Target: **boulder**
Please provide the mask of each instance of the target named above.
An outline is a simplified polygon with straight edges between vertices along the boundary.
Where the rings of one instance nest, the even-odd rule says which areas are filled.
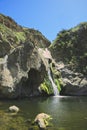
[[[38,53],[38,51],[33,45],[29,43],[31,42],[27,42],[27,43],[21,45],[21,47],[18,47],[14,49],[14,50],[4,57],[3,57],[1,62],[0,60],[0,97],[3,98],[12,98],[23,97],[27,97],[37,95],[39,94],[38,87],[42,81],[43,81],[46,70],[44,65]]]
[[[37,123],[40,128],[45,129],[49,124],[49,120],[52,119],[51,116],[45,113],[41,113],[37,115],[34,120],[34,123]]]
[[[16,106],[14,105],[9,107],[9,111],[13,113],[14,111],[14,113],[18,113],[19,112],[19,108]]]
[[[87,94],[87,79],[83,74],[78,72],[74,72],[67,67],[69,66],[62,66],[64,67],[58,69],[60,70],[62,76],[63,86],[60,93],[61,95],[65,95],[78,96],[84,96],[82,95],[86,96]],[[63,64],[62,62],[61,64]]]

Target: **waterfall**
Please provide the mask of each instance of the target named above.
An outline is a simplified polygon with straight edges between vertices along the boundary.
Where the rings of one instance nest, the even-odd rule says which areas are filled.
[[[53,88],[54,94],[55,96],[59,95],[59,92],[57,87],[52,78],[50,68],[48,68],[48,76]]]
[[[55,96],[59,95],[59,92],[57,86],[54,82],[51,74],[51,68],[50,63],[54,62],[53,61],[50,51],[46,48],[45,50],[41,48],[39,48],[38,51],[41,58],[45,66],[48,73],[48,77],[52,85],[54,94]]]
[[[7,64],[8,56],[7,54],[4,58],[4,64],[3,68],[6,69],[7,68]]]

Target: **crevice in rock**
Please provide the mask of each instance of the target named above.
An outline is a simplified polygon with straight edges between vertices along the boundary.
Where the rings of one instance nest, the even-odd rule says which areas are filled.
[[[37,70],[33,68],[31,68],[28,73],[28,78],[24,77],[22,77],[22,78],[19,85],[17,87],[17,91],[15,91],[19,93],[18,95],[20,95],[20,98],[25,97],[38,96],[40,94],[38,88],[42,81],[43,81],[43,77],[41,75],[41,71]],[[18,91],[19,88],[19,92]]]
[[[28,73],[28,78],[26,82],[26,87],[29,87],[30,89],[31,94],[34,94],[35,91],[38,87],[41,82],[41,76],[39,75],[41,75],[39,71],[35,69],[31,68],[29,72]]]

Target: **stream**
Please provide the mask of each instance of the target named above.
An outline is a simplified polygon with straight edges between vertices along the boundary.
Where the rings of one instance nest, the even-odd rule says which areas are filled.
[[[43,112],[51,115],[53,119],[51,120],[51,124],[53,124],[46,129],[49,130],[87,130],[87,97],[77,97],[59,96],[55,96],[51,97],[40,97],[28,99],[16,100],[1,100],[0,103],[0,130],[37,130],[32,128],[31,124],[26,120],[34,120],[35,116],[39,113],[41,113]],[[9,106],[14,105],[15,105],[19,107],[20,108],[20,112],[16,115],[10,115],[7,110]]]

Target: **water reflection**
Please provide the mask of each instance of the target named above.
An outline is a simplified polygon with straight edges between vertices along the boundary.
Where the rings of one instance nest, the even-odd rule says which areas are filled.
[[[53,119],[52,122],[53,126],[47,129],[50,130],[87,130],[87,97],[75,97],[57,96],[53,96],[55,97],[51,97],[47,98],[47,97],[31,99],[22,100],[2,101],[0,101],[0,130],[8,130],[13,126],[15,130],[19,130],[20,127],[20,130],[28,130],[30,126],[23,122],[28,119],[29,119],[33,120],[37,114],[43,112],[52,115]],[[6,111],[10,105],[15,105],[19,107],[21,110],[19,114],[17,116],[13,117],[7,115]],[[3,122],[9,125],[5,125],[3,128]],[[14,120],[13,122],[11,121]],[[19,121],[19,126],[18,124]]]

